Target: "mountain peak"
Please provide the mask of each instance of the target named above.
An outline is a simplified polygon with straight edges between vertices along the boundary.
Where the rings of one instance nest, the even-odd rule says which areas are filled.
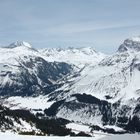
[[[32,48],[32,47],[28,42],[22,41],[17,41],[13,43],[8,46],[10,48],[21,47],[22,46],[30,48]]]
[[[120,52],[122,52],[127,51],[131,49],[131,50],[140,51],[140,36],[135,37],[129,38],[125,40],[124,41],[122,45],[121,44],[118,50]]]

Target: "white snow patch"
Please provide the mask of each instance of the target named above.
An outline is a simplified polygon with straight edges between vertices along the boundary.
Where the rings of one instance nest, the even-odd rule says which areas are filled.
[[[37,97],[19,97],[21,96],[10,97],[7,99],[6,100],[5,104],[4,102],[3,104],[11,109],[22,109],[20,108],[25,109],[23,108],[30,109],[41,109],[43,110],[50,107],[54,102],[55,101],[48,101],[49,98],[46,96],[41,96],[41,95]]]
[[[74,123],[70,123],[65,126],[68,128],[73,130],[71,131],[73,131],[77,133],[79,133],[81,131],[86,133],[86,132],[90,133],[91,129],[91,128],[88,127],[90,126],[79,124]]]
[[[115,130],[116,131],[123,131],[125,130],[121,128],[113,125],[105,125],[104,128],[111,128]]]

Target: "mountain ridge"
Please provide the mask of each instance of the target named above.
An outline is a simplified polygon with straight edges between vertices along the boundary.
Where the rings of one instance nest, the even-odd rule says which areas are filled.
[[[84,67],[85,65],[89,65],[90,63],[95,64],[102,60],[106,55],[102,53],[95,51],[95,49],[91,47],[85,47],[77,48],[70,47],[66,48],[48,48],[40,50],[39,51],[49,59],[53,60],[54,62],[54,60],[60,62],[64,62],[76,65],[77,66],[80,68]]]

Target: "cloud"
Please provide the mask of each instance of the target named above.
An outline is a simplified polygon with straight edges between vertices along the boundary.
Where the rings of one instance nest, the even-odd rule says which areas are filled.
[[[56,26],[46,29],[46,33],[47,32],[51,34],[72,34],[86,32],[94,31],[105,30],[115,29],[128,28],[140,26],[140,22],[139,24],[131,23],[132,22],[124,23],[119,22],[117,23],[107,23],[101,24],[103,23],[97,23],[99,24],[92,22],[94,23],[90,22],[92,23],[83,23],[67,24]]]

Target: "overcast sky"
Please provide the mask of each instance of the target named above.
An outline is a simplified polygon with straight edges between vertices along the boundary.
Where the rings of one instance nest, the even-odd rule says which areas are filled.
[[[67,47],[71,46],[76,47],[80,47],[87,46],[94,47],[96,50],[109,53],[114,52],[123,41],[125,39],[132,36],[136,36],[140,35],[140,0],[0,0],[0,44],[6,45],[10,43],[14,42],[18,40],[23,40],[28,42],[32,44],[34,48],[55,47]]]

